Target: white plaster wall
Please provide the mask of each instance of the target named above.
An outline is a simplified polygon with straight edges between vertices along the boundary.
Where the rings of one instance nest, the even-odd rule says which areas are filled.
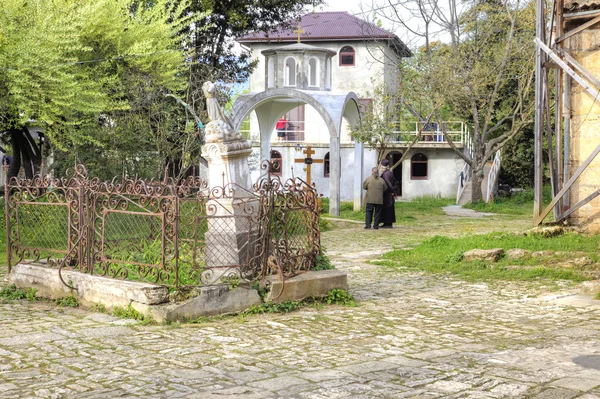
[[[416,150],[412,150],[407,158],[403,163],[403,167],[402,174],[403,178],[402,187],[402,198],[409,199],[425,196],[444,197],[455,197],[458,184],[458,177],[464,165],[464,161],[451,149],[420,149]],[[411,164],[410,158],[417,152],[422,153],[428,157],[428,180],[411,180],[410,174],[411,172],[410,168]]]
[[[420,149],[411,151],[408,158],[403,162],[402,169],[403,178],[402,185],[402,199],[411,199],[426,196],[455,198],[458,178],[465,162],[457,156],[452,149]],[[356,170],[354,162],[354,149],[352,145],[343,145],[341,149],[341,182],[340,193],[342,201],[353,201],[353,181]],[[271,148],[282,153],[282,179],[292,178],[292,168],[294,176],[306,179],[305,164],[293,162],[296,158],[301,159],[305,156],[302,152],[307,147],[302,145],[302,151],[297,151],[293,145],[279,145],[275,143]],[[428,180],[410,180],[410,157],[419,151],[428,157]],[[311,168],[312,181],[316,184],[318,193],[329,197],[329,178],[324,176],[324,164],[313,164]],[[371,173],[371,169],[377,165],[377,152],[367,147],[364,152],[364,159],[362,175],[366,179]],[[325,154],[330,151],[326,144],[312,143],[312,148],[315,152],[313,159],[324,159]],[[254,162],[251,172],[252,181],[256,182],[260,175],[260,171],[257,166],[259,162]],[[254,147],[253,158],[258,159],[259,147]]]
[[[330,136],[325,122],[315,108],[307,104],[305,106],[305,143],[318,143],[329,144]]]
[[[335,55],[332,60],[332,91],[353,91],[360,95],[369,92],[373,92],[376,85],[392,82],[388,78],[386,82],[386,66],[379,61],[387,57],[398,57],[391,50],[372,45],[368,48],[366,43],[361,41],[343,41],[338,42],[316,42],[307,44],[329,49],[338,53],[341,48],[347,45],[355,48],[355,66],[339,66],[339,54]],[[264,50],[271,48],[284,46],[290,43],[276,43],[270,44],[258,43],[250,45],[252,59],[258,59],[258,64],[250,78],[250,92],[260,92],[265,90],[266,70],[265,57],[260,53]],[[390,70],[387,66],[388,75]]]

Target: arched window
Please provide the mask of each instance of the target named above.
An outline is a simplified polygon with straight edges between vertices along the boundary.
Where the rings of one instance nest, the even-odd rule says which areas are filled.
[[[344,46],[340,51],[339,56],[339,65],[342,66],[354,66],[355,64],[355,51],[352,47],[348,46]]]
[[[275,87],[275,61],[274,57],[269,57],[267,65],[267,88],[271,88]]]
[[[291,57],[287,57],[285,61],[284,65],[284,80],[285,78],[284,85],[287,86],[296,86],[296,62],[295,58]]]
[[[310,86],[314,87],[319,86],[319,64],[318,59],[313,57],[314,58],[310,58],[309,63],[309,86]]]
[[[329,177],[330,175],[330,154],[329,152],[325,154],[323,163],[324,165],[324,177]]]
[[[273,174],[281,176],[282,172],[282,158],[281,153],[275,150],[271,150],[270,153],[270,159],[271,163],[269,172]]]
[[[421,153],[416,153],[411,159],[411,180],[424,180],[428,179],[428,159],[425,155]]]

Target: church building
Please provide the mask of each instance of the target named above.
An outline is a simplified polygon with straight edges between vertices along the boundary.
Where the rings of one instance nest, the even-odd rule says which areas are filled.
[[[350,126],[360,123],[361,113],[371,101],[376,88],[393,89],[397,83],[397,68],[404,57],[411,57],[411,52],[396,35],[346,12],[314,12],[302,16],[292,27],[265,33],[250,34],[236,40],[251,52],[252,59],[258,60],[258,66],[250,77],[249,93],[241,95],[234,103],[232,124],[252,141],[254,149],[251,173],[253,178],[259,177],[259,160],[267,159],[278,160],[276,170],[271,170],[283,178],[298,177],[316,185],[317,191],[330,199],[330,213],[339,214],[339,201],[353,201],[358,207],[363,196],[362,182],[377,163],[377,151],[353,140],[350,134]],[[397,190],[402,198],[425,196],[452,197],[456,195],[459,175],[465,163],[446,142],[441,132],[433,124],[411,149],[407,157],[394,172],[399,183]],[[419,130],[416,122],[414,128],[404,126],[405,131],[390,131],[391,142],[383,155],[393,163],[399,159]],[[460,148],[465,147],[467,129],[459,122],[449,124],[453,141]]]

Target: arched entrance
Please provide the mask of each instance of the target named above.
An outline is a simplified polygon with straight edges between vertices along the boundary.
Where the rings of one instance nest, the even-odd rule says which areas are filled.
[[[263,92],[240,95],[234,105],[234,111],[231,119],[234,129],[238,130],[244,120],[253,110],[256,114],[260,131],[260,159],[270,159],[270,139],[279,117],[302,104],[307,104],[314,108],[322,118],[327,128],[329,135],[330,163],[330,179],[329,184],[330,214],[339,215],[340,205],[340,181],[341,171],[340,138],[342,122],[344,119],[350,124],[360,123],[360,114],[357,96],[352,92],[341,93],[301,90],[290,88],[273,88]],[[362,163],[355,168],[362,172]]]

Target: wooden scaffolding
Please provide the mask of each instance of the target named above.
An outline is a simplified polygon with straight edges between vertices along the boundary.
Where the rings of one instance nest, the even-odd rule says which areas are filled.
[[[585,123],[589,123],[592,109],[597,110],[600,90],[600,81],[585,64],[576,55],[581,44],[600,53],[600,38],[596,39],[600,28],[600,0],[553,0],[550,9],[546,0],[537,0],[536,31],[535,148],[535,169],[534,224],[539,225],[553,209],[555,221],[562,221],[600,195],[600,176],[587,170],[600,151],[600,144],[577,136],[579,130]],[[552,189],[552,201],[544,207],[542,196],[542,188],[545,171],[549,172]],[[572,119],[574,102],[577,107],[585,105],[590,111],[579,119],[575,125]],[[577,138],[577,147],[584,150],[573,155],[572,138],[574,133]],[[585,173],[591,175],[584,187],[576,181]],[[544,149],[544,131],[547,142]],[[546,170],[544,163],[544,157],[548,163]],[[579,96],[575,101],[574,92]]]

